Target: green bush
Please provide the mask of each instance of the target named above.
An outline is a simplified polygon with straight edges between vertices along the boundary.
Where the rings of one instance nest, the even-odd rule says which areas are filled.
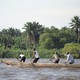
[[[26,50],[19,50],[7,49],[1,49],[0,52],[0,57],[3,58],[18,58],[18,57],[22,52],[26,57],[27,55],[27,54]]]
[[[25,50],[15,49],[17,50],[11,49],[0,49],[0,57],[3,58],[18,58],[18,57],[22,52],[26,57],[27,58],[32,58],[33,57],[32,54],[33,56],[32,52],[33,54],[32,50]],[[51,58],[51,57],[55,52],[55,50],[42,49],[38,49],[38,51],[41,59],[42,58]]]
[[[56,49],[50,49],[52,50],[46,49],[39,49],[38,51],[40,55],[41,58],[51,58],[52,56],[55,52],[60,52]]]
[[[62,53],[65,54],[66,52],[70,52],[75,58],[80,58],[80,44],[78,43],[68,43],[68,45],[67,43],[63,49],[62,48]]]

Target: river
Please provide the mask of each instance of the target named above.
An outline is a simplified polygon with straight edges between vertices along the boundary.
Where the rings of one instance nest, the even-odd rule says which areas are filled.
[[[5,63],[0,63],[0,80],[80,80],[80,68],[24,68],[14,67],[9,65],[3,64]],[[40,60],[38,61],[40,62],[50,62],[49,59],[42,59]],[[75,63],[75,65],[78,61],[80,65],[80,60],[76,60]],[[31,59],[27,59],[26,62],[29,61],[33,61]],[[64,62],[64,60],[61,60],[61,62]],[[12,59],[16,61],[18,60],[14,59]]]

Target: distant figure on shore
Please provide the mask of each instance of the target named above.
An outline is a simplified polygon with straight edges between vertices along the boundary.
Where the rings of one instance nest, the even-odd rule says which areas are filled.
[[[40,59],[38,51],[37,51],[35,47],[33,50],[33,55],[35,58],[33,61],[33,63],[38,63],[36,62]]]
[[[19,56],[20,62],[25,62],[26,57],[25,57],[23,53],[22,52]]]
[[[73,64],[74,63],[74,59],[72,55],[71,55],[68,51],[66,55],[67,57],[67,58],[65,62],[66,63]]]
[[[59,63],[60,59],[60,57],[57,51],[52,57],[50,60],[51,61],[55,63]],[[51,60],[55,59],[54,60],[54,61]]]

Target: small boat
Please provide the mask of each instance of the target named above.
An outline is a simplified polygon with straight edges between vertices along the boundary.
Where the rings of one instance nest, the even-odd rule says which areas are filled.
[[[29,68],[33,67],[40,68],[80,68],[80,64],[72,64],[58,63],[59,64],[55,63],[37,63],[23,62],[16,62],[11,60],[7,60],[3,59],[5,60],[1,60],[1,62],[6,64],[9,65],[16,66],[24,68]]]

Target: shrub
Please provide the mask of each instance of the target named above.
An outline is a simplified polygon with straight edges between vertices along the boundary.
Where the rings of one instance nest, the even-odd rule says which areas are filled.
[[[26,57],[27,55],[27,54],[26,50],[19,50],[7,49],[1,49],[0,52],[0,57],[3,58],[18,58],[18,57],[22,52]]]
[[[62,48],[62,53],[65,54],[66,52],[70,52],[75,58],[80,58],[80,44],[78,43],[68,43],[68,45],[67,43],[63,49]]]
[[[38,51],[39,53],[41,58],[51,58],[53,54],[57,51],[58,53],[58,50],[56,49],[50,49],[52,50],[46,49],[39,49]]]

